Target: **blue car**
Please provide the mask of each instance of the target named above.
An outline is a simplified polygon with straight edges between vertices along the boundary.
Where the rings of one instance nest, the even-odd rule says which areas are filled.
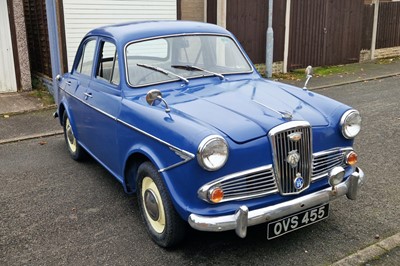
[[[357,165],[357,154],[353,149],[353,142],[361,128],[361,117],[358,111],[348,106],[308,90],[264,79],[259,74],[234,36],[219,26],[204,23],[177,21],[146,21],[108,26],[92,30],[82,39],[71,72],[58,77],[57,114],[63,127],[68,150],[73,160],[80,160],[88,154],[94,158],[120,182],[127,193],[136,193],[140,212],[150,237],[161,247],[170,247],[182,241],[189,228],[214,232],[234,230],[239,237],[246,237],[248,227],[265,223],[265,239],[272,239],[322,220],[328,217],[330,202],[345,195],[350,199],[355,199],[359,188],[365,181],[364,173]]]

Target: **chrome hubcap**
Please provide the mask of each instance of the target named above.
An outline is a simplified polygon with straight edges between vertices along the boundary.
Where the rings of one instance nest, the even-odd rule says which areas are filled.
[[[157,233],[161,233],[165,230],[166,224],[166,220],[165,213],[163,205],[163,201],[159,190],[153,179],[149,177],[145,177],[142,182],[141,193],[142,202],[146,218],[149,224]]]
[[[71,125],[69,119],[67,119],[66,122],[66,131],[67,141],[70,148],[72,152],[75,152],[76,150],[76,140],[73,133]]]
[[[157,221],[158,220],[160,215],[158,202],[156,196],[152,190],[150,189],[149,189],[145,191],[144,200],[145,206],[150,217],[152,219],[155,221]]]

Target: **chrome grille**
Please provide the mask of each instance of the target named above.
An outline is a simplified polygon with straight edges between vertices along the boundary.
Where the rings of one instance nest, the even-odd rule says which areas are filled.
[[[275,128],[270,131],[269,135],[271,142],[274,159],[275,174],[280,192],[283,195],[297,194],[309,187],[311,174],[312,150],[312,144],[311,126],[306,122],[295,121],[286,123]],[[299,154],[299,161],[292,165],[288,162],[288,156],[293,153]],[[299,176],[303,177],[304,184],[301,188],[297,189],[294,184],[295,180]],[[301,133],[301,139],[297,140],[290,140],[289,137],[293,133]]]
[[[267,166],[260,167],[253,169],[237,173],[220,178],[209,183],[200,188],[199,193],[200,198],[207,200],[207,193],[215,187],[219,187],[223,189],[224,195],[222,202],[234,200],[240,200],[258,197],[278,192],[276,183],[272,167],[272,164]]]
[[[328,150],[316,153],[313,156],[312,182],[313,181],[315,181],[327,175],[328,175],[329,171],[335,167],[340,166],[344,167],[346,165],[345,162],[345,155],[348,153],[346,152],[353,149],[349,148],[346,148],[344,149],[338,149]]]

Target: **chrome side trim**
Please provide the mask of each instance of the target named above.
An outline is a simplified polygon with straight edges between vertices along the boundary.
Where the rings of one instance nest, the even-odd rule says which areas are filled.
[[[356,193],[361,185],[365,182],[365,177],[363,171],[357,167],[352,175],[345,181],[336,186],[334,190],[330,187],[313,193],[274,205],[249,211],[247,206],[243,205],[238,208],[235,213],[230,215],[216,216],[203,216],[194,214],[190,214],[188,221],[192,228],[203,231],[217,232],[231,230],[235,230],[240,237],[245,237],[246,231],[246,226],[252,226],[268,222],[300,212],[310,208],[331,202],[345,195],[350,199],[355,199]],[[247,222],[243,221],[247,218]]]
[[[148,133],[116,117],[109,114],[90,104],[86,102],[72,94],[63,89],[60,89],[70,96],[91,108],[95,110],[109,118],[126,126],[129,128],[134,130],[142,134],[155,140],[164,145],[168,146],[171,151],[172,151],[184,161],[182,161],[164,168],[158,170],[159,172],[163,172],[181,165],[192,160],[195,156],[195,155],[189,152],[179,148],[167,142]]]

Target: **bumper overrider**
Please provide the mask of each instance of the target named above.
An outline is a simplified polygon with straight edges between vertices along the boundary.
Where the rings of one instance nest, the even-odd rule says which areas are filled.
[[[195,229],[202,231],[208,231],[215,232],[231,230],[235,230],[237,235],[242,238],[246,237],[247,233],[247,227],[256,225],[268,222],[317,206],[328,203],[341,197],[342,196],[346,195],[348,199],[355,200],[357,196],[357,192],[360,186],[362,186],[366,179],[364,173],[360,168],[356,167],[354,171],[347,180],[339,184],[333,188],[331,187],[291,200],[263,208],[249,211],[248,207],[245,205],[240,206],[235,213],[236,214],[220,216],[202,216],[194,214],[191,214],[188,219],[189,224]]]

